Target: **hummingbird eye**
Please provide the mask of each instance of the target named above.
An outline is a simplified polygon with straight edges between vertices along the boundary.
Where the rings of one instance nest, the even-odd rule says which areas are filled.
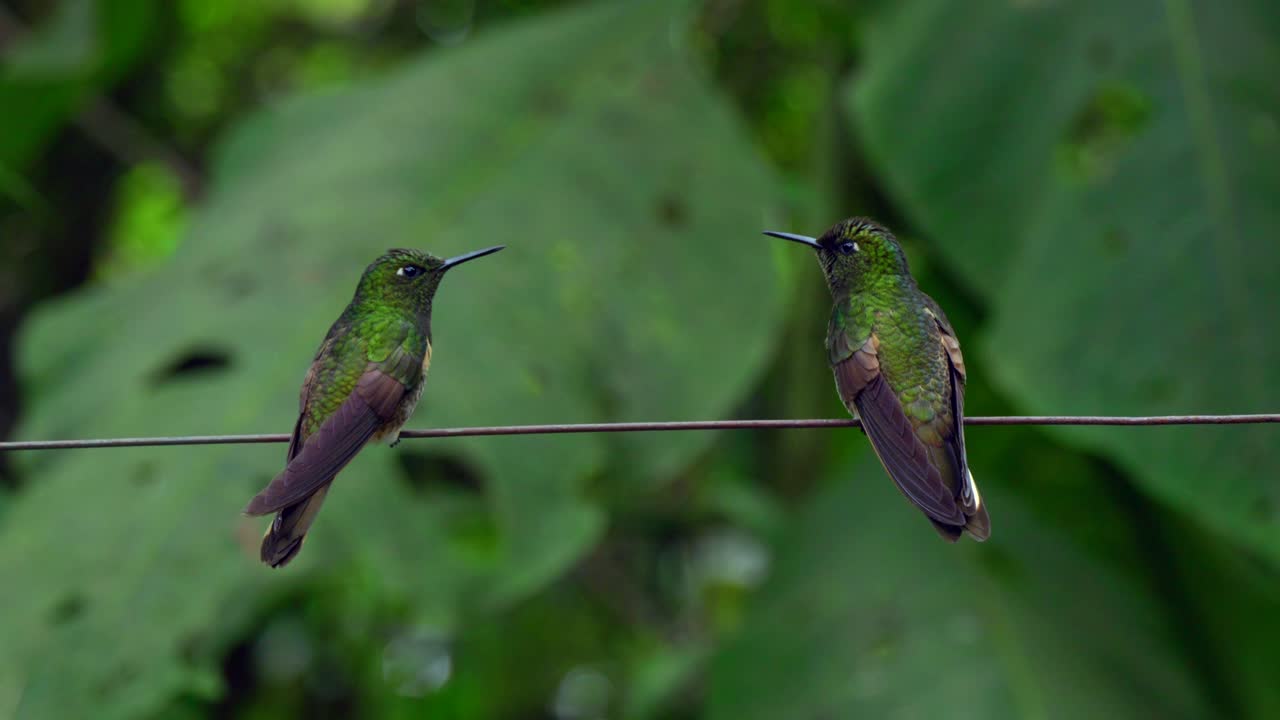
[[[839,252],[844,255],[849,255],[859,250],[857,243],[852,241],[846,241],[838,246]]]
[[[410,279],[419,276],[424,270],[419,266],[410,264],[400,267],[397,271],[397,275]]]

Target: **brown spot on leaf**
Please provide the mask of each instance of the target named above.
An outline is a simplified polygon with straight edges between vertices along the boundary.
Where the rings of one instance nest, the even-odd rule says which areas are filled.
[[[659,199],[656,212],[659,220],[664,226],[672,228],[680,228],[686,226],[688,217],[687,207],[682,198],[673,194],[668,194]]]
[[[548,116],[553,116],[563,114],[569,105],[561,89],[548,87],[540,91],[533,96],[530,108],[537,114]]]
[[[1105,254],[1113,259],[1121,256],[1128,250],[1130,242],[1128,234],[1117,228],[1109,228],[1104,232],[1102,245]]]
[[[86,605],[85,597],[77,592],[72,592],[66,596],[53,607],[50,616],[51,624],[59,625],[73,621],[84,612]]]
[[[155,480],[155,465],[148,461],[140,463],[135,467],[131,478],[134,484],[140,486],[149,484]]]
[[[1149,124],[1152,113],[1152,100],[1140,89],[1132,84],[1112,82],[1101,85],[1079,110],[1070,124],[1057,152],[1059,166],[1071,180],[1079,182],[1093,182],[1109,176],[1122,153]]]

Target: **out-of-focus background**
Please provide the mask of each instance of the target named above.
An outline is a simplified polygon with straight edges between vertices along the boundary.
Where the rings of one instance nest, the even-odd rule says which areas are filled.
[[[306,365],[367,264],[389,246],[416,246],[443,255],[504,243],[508,251],[449,275],[435,304],[435,363],[413,427],[518,423],[842,416],[822,350],[829,300],[810,252],[760,235],[765,228],[817,234],[841,217],[868,213],[898,230],[920,284],[947,309],[967,352],[969,415],[1278,412],[1280,249],[1280,6],[1271,0],[902,2],[438,0],[7,0],[0,20],[0,436],[27,439],[289,431]],[[893,718],[1280,717],[1280,430],[1242,427],[971,428],[968,453],[994,520],[990,542],[946,545],[890,485],[861,434],[852,429],[420,440],[367,449],[339,478],[301,556],[284,571],[267,570],[255,557],[265,520],[241,517],[240,508],[283,465],[283,445],[82,450],[0,455],[0,718],[368,717],[691,720]]]

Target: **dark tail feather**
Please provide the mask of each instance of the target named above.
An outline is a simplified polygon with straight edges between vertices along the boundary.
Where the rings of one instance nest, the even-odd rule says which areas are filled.
[[[991,530],[990,519],[984,502],[971,472],[966,469],[965,473],[968,486],[972,492],[972,502],[969,507],[963,507],[963,511],[966,516],[966,522],[963,529],[968,532],[971,537],[980,542],[989,538]]]
[[[939,535],[945,540],[949,542],[957,542],[965,528],[957,525],[949,524],[940,522],[931,518],[926,515]]]
[[[263,562],[273,568],[281,568],[293,559],[300,551],[305,535],[294,537],[290,536],[284,537],[275,534],[273,529],[269,529],[262,542],[260,558]]]
[[[264,563],[274,568],[280,568],[289,563],[300,551],[306,534],[321,506],[328,491],[327,484],[302,502],[284,508],[276,516],[263,538],[260,556]]]
[[[928,518],[942,538],[950,542],[957,542],[963,533],[967,532],[975,540],[981,542],[987,540],[990,534],[990,521],[985,506],[980,506],[975,514],[966,518],[966,523],[962,526],[944,523]]]
[[[961,525],[945,523],[929,518],[935,529],[944,539],[950,542],[957,542],[963,533],[967,532],[973,539],[980,542],[988,539],[991,531],[990,520],[986,507],[979,494],[971,473],[966,472],[968,485],[972,488],[972,502],[966,504],[961,497],[957,497],[957,501],[965,517],[965,523]]]
[[[971,537],[980,542],[986,540],[990,535],[991,530],[990,521],[985,504],[980,504],[976,513],[968,517],[964,529],[968,532]]]

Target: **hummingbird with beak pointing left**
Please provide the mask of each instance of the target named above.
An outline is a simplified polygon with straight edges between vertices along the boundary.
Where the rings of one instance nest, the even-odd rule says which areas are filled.
[[[937,302],[919,289],[908,268],[905,254],[892,232],[866,218],[851,218],[835,225],[818,238],[768,230],[765,234],[806,245],[816,252],[834,301],[825,345],[839,395],[848,410],[857,416],[879,459],[898,489],[925,514],[942,537],[954,543],[964,531],[980,542],[990,535],[990,519],[966,460],[963,409],[966,369],[956,334]]]
[[[305,377],[300,396],[300,412],[288,447],[286,467],[245,507],[248,515],[276,514],[261,543],[261,560],[272,567],[282,567],[296,557],[334,478],[367,442],[387,439],[396,445],[401,427],[412,414],[421,396],[432,352],[431,315],[434,296],[445,273],[456,266],[504,249],[497,246],[446,259],[411,249],[391,249],[366,268],[351,302],[330,328]]]

